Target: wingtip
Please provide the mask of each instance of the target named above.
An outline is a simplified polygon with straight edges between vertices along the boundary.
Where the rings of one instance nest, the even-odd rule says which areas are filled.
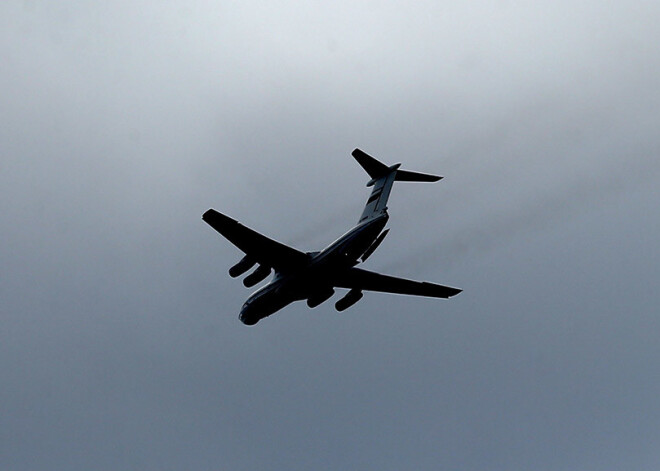
[[[238,223],[237,221],[213,209],[209,209],[202,215],[202,219],[207,223],[213,226],[216,225],[225,225]]]
[[[356,156],[356,154],[366,154],[361,149],[357,148],[355,148],[351,153],[352,156]]]
[[[457,295],[461,293],[463,291],[462,289],[454,288],[454,292],[447,297],[452,297]]]

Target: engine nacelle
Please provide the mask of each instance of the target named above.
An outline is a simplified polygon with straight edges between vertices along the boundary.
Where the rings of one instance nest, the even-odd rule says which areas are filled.
[[[235,265],[229,269],[229,275],[234,278],[239,276],[246,272],[256,264],[257,262],[246,255]]]
[[[271,268],[263,265],[260,265],[255,271],[246,277],[243,281],[244,286],[248,287],[252,287],[266,278],[271,272]]]
[[[340,312],[345,310],[353,305],[359,301],[363,296],[362,290],[357,289],[351,289],[345,296],[335,303],[336,310]]]
[[[327,300],[335,294],[335,290],[331,288],[329,290],[316,293],[307,299],[307,304],[309,308],[314,308],[321,304]]]

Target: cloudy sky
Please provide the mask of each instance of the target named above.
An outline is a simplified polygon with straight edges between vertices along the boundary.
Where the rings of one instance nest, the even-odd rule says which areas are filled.
[[[657,470],[660,466],[660,248],[659,180],[660,176],[660,4],[641,0],[414,2],[160,1],[110,2],[11,0],[0,3],[0,227],[2,231],[0,293],[0,468],[8,470],[424,469],[479,470]],[[328,303],[312,311],[299,302],[249,329],[236,318],[249,291],[226,273],[242,254],[200,220],[210,206],[303,251],[321,248],[354,224],[367,196],[366,175],[349,155],[356,146],[390,164],[446,176],[438,184],[396,184],[390,200],[391,233],[366,268],[461,287],[465,292],[448,301],[371,294],[341,315]]]

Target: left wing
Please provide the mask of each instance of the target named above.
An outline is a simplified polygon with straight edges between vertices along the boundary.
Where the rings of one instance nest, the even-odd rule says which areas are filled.
[[[350,268],[336,279],[333,284],[336,287],[370,291],[384,292],[398,294],[442,298],[449,298],[461,292],[461,289],[454,288],[432,283],[415,281],[381,274],[357,268]]]
[[[271,239],[241,224],[237,221],[212,209],[210,209],[203,214],[202,219],[252,259],[261,265],[273,268],[277,271],[285,271],[306,264],[309,259],[308,255],[298,250]]]

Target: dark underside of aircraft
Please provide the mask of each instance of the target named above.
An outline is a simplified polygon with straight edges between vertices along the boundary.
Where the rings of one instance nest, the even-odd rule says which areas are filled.
[[[407,295],[441,298],[448,298],[460,293],[460,289],[427,282],[414,281],[368,271],[356,267],[358,263],[366,261],[383,240],[389,230],[383,230],[389,218],[386,205],[394,181],[435,182],[443,177],[398,169],[400,164],[388,166],[356,148],[351,154],[372,178],[367,184],[373,188],[358,222],[354,227],[321,251],[315,252],[303,252],[269,238],[212,209],[205,212],[201,218],[242,251],[246,255],[228,271],[231,277],[238,277],[257,265],[256,269],[244,278],[243,283],[246,287],[252,287],[265,279],[274,271],[272,280],[249,297],[241,309],[239,318],[244,324],[252,325],[295,301],[305,300],[310,308],[316,307],[334,295],[336,288],[349,289],[348,293],[334,304],[338,312],[347,309],[363,297],[363,291],[373,291]]]

